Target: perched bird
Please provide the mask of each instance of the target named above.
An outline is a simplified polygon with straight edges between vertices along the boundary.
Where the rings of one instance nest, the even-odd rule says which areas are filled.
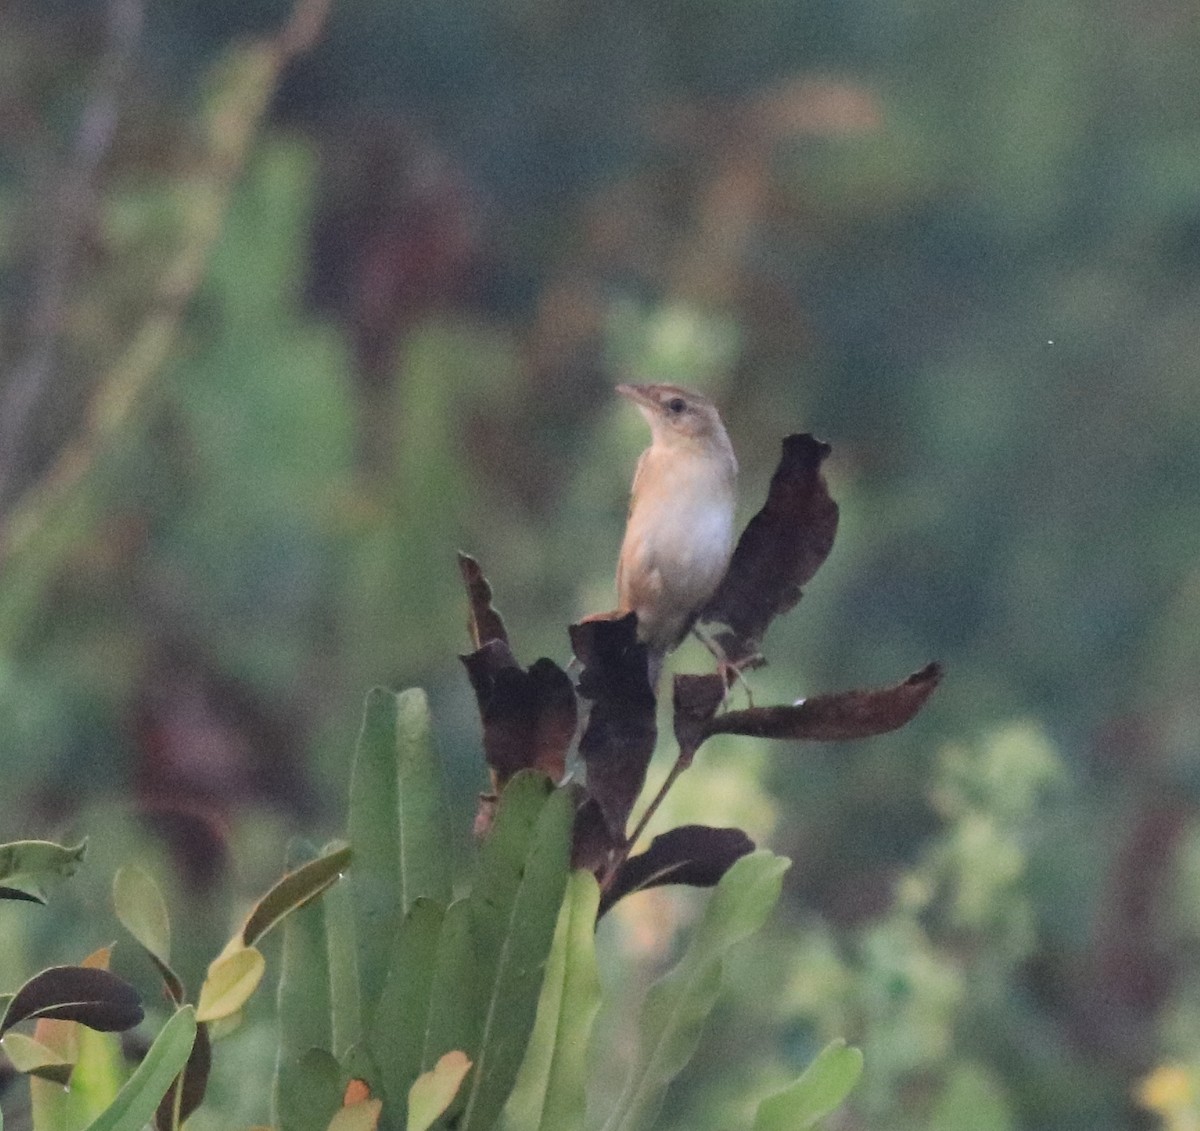
[[[694,625],[698,612],[713,594],[727,570],[733,546],[737,460],[715,405],[701,394],[673,385],[621,385],[616,391],[634,402],[650,426],[653,442],[640,456],[633,484],[625,534],[617,567],[618,611],[637,613],[640,639],[648,646],[650,683],[655,687],[666,653],[678,646]]]

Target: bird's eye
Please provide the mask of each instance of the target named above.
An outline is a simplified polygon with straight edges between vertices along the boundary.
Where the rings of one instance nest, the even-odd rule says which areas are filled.
[[[686,402],[683,398],[675,397],[670,400],[667,404],[668,410],[673,414],[681,414],[687,407]]]

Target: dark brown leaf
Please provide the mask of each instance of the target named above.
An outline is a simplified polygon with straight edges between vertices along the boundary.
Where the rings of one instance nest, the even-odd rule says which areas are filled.
[[[914,717],[938,685],[943,673],[940,664],[931,663],[902,682],[887,688],[842,692],[810,697],[793,706],[762,707],[730,712],[714,717],[703,729],[705,737],[726,733],[768,738],[815,741],[838,741],[866,738],[899,729]]]
[[[683,884],[699,887],[714,886],[737,859],[755,850],[754,842],[740,829],[688,825],[675,828],[655,838],[646,851],[625,861],[618,870],[611,886],[602,894],[599,910],[600,917],[619,899],[636,891],[667,884]]]
[[[538,659],[527,672],[520,667],[505,641],[494,638],[474,653],[461,657],[476,695],[482,723],[485,758],[493,773],[493,784],[497,792],[519,770],[538,769],[557,783],[564,775],[566,753],[575,732],[578,705],[569,676],[550,659]]]
[[[580,754],[586,765],[588,793],[597,801],[612,836],[622,843],[629,814],[642,789],[656,740],[655,697],[648,678],[646,646],[637,640],[637,621],[635,612],[616,619],[592,619],[569,627],[574,653],[583,666],[579,681],[579,693],[593,702],[588,723],[580,742]]]
[[[572,836],[571,869],[586,869],[598,875],[608,865],[613,853],[624,842],[615,838],[609,829],[598,802],[589,796],[576,811]]]
[[[34,1018],[50,1018],[76,1021],[98,1031],[122,1031],[136,1026],[144,1016],[137,993],[132,986],[104,969],[75,966],[59,966],[43,970],[24,984],[12,999],[0,1025],[0,1035],[21,1021]]]
[[[730,631],[717,634],[717,641],[730,661],[744,666],[756,659],[766,630],[775,617],[791,609],[800,598],[803,586],[811,579],[832,549],[838,521],[838,507],[829,494],[820,466],[832,449],[809,434],[792,434],[783,439],[782,457],[774,474],[762,509],[752,518],[737,543],[726,576],[700,615],[700,621],[724,623]]]
[[[181,1074],[170,1087],[158,1106],[155,1116],[156,1131],[169,1131],[174,1125],[173,1115],[176,1091],[182,1078],[182,1091],[180,1113],[180,1124],[201,1105],[206,1092],[211,1066],[211,1046],[208,1031],[209,1025],[201,1022],[197,1027],[192,1050]]]
[[[725,682],[720,674],[701,675],[685,674],[674,676],[674,732],[683,758],[689,762],[697,749],[708,735],[708,725],[723,701],[726,693]]]
[[[458,563],[467,591],[469,603],[469,616],[468,627],[474,647],[478,649],[493,639],[508,643],[506,630],[501,616],[492,606],[492,590],[477,561],[468,555],[459,552]]]

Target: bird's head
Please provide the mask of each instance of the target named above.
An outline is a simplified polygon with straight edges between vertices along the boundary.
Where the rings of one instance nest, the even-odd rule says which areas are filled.
[[[702,394],[674,385],[663,384],[617,385],[617,392],[635,404],[651,428],[653,441],[666,446],[699,449],[709,448],[722,452],[731,451],[728,437],[716,406]]]

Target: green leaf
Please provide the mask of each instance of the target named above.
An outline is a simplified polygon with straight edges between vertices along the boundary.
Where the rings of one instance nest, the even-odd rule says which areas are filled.
[[[405,1098],[420,1072],[423,1048],[430,1007],[430,997],[444,916],[443,908],[429,900],[419,899],[413,905],[395,936],[387,978],[375,1013],[369,1043],[382,1069],[382,1089],[390,1112],[401,1110]]]
[[[279,1035],[278,1054],[272,1093],[273,1120],[287,1131],[322,1131],[339,1099],[339,1065],[330,1052],[332,1037],[329,960],[327,942],[328,901],[324,899],[301,907],[284,921],[280,972],[277,999]],[[316,1098],[307,1093],[315,1088]]]
[[[286,874],[254,907],[241,933],[241,944],[248,947],[253,946],[288,914],[315,898],[336,882],[350,863],[352,853],[349,846],[340,846]]]
[[[327,937],[327,959],[332,1043],[327,1046],[340,1058],[354,1044],[361,1040],[362,1026],[353,892],[349,884],[338,884],[329,890],[319,901],[324,913],[325,933]]]
[[[680,962],[650,989],[639,1020],[639,1048],[626,1084],[603,1125],[604,1131],[637,1131],[651,1126],[659,1112],[668,1085],[694,1055],[705,1022],[720,990],[723,956],[734,945],[759,929],[777,901],[789,860],[761,850],[740,858],[725,874],[710,897],[703,916]]]
[[[446,1110],[455,1097],[467,1073],[471,1067],[471,1062],[462,1050],[454,1050],[441,1057],[433,1069],[420,1075],[414,1082],[408,1094],[408,1113],[406,1131],[427,1131]]]
[[[185,1006],[174,1013],[157,1036],[146,1055],[109,1108],[90,1125],[87,1131],[140,1131],[153,1118],[159,1102],[188,1060],[196,1034],[195,1010],[190,1006]]]
[[[276,1097],[275,1121],[282,1131],[325,1131],[342,1102],[343,1082],[341,1067],[327,1050],[313,1047],[299,1057],[282,1057],[278,1073],[280,1085]]]
[[[31,1037],[17,1032],[8,1032],[0,1041],[0,1045],[17,1071],[24,1074],[31,1075],[65,1086],[72,1074],[73,1064],[54,1050]]]
[[[595,926],[600,898],[599,887],[592,873],[578,869],[569,877],[541,992],[534,1029],[513,1090],[506,1105],[504,1125],[514,1131],[572,1131],[583,1126],[585,1111],[585,1083],[587,1076],[587,1051],[592,1025],[602,997],[595,955]]]
[[[414,689],[397,694],[376,687],[368,695],[352,773],[348,828],[356,862],[350,878],[354,894],[360,992],[365,1021],[381,992],[386,976],[391,939],[399,919],[420,896],[446,904],[451,897],[449,845],[436,764],[429,734],[429,712],[424,692]]]
[[[0,898],[23,899],[43,904],[47,901],[49,888],[74,874],[86,854],[87,840],[73,847],[65,847],[51,842],[32,840],[13,842],[0,845]]]
[[[753,1131],[807,1131],[840,1106],[860,1078],[863,1065],[862,1053],[839,1039],[828,1044],[794,1083],[784,1090],[762,1101],[757,1110]]]
[[[215,1021],[238,1012],[256,989],[265,971],[265,961],[260,951],[252,947],[221,956],[210,964],[207,976],[201,988],[196,1009],[197,1020],[202,1022]]]
[[[170,926],[167,908],[159,889],[150,876],[142,869],[134,865],[125,865],[118,869],[113,881],[113,897],[115,910],[119,920],[142,947],[165,963],[170,962]]]
[[[540,990],[566,884],[576,797],[574,789],[554,790],[542,774],[527,771],[516,775],[502,793],[494,827],[482,851],[470,901],[479,973],[483,1025],[479,1044],[472,1057],[475,1066],[466,1089],[460,1131],[479,1131],[493,1127],[513,1086],[534,1025]]]
[[[169,964],[170,948],[170,926],[167,908],[159,889],[147,872],[133,865],[124,865],[118,871],[113,880],[113,902],[118,919],[144,950],[156,966],[170,996],[176,1005],[183,1004],[185,994],[182,982]]]
[[[421,1067],[428,1071],[444,1053],[458,1049],[474,1049],[480,1029],[478,974],[475,945],[472,936],[470,898],[464,898],[451,903],[444,915],[437,947],[437,957],[431,986],[428,1018],[425,1028]]]

